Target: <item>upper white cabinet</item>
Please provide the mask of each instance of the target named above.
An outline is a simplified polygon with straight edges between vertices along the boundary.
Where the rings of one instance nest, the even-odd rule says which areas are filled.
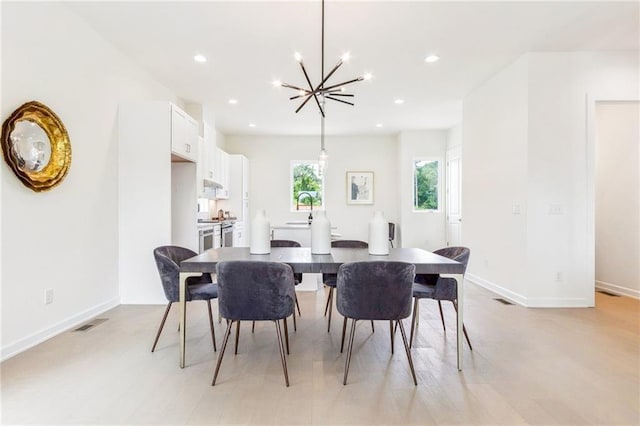
[[[216,191],[216,198],[221,199],[229,199],[229,173],[230,169],[229,164],[229,154],[222,150],[216,147],[215,169],[216,181],[220,186]]]
[[[216,175],[215,174],[216,139],[215,130],[205,123],[204,126],[204,139],[203,143],[205,151],[201,157],[204,161],[203,168],[203,178],[208,181],[215,182]]]
[[[171,146],[172,154],[179,157],[184,160],[198,162],[198,122],[181,109],[175,105],[171,105]]]

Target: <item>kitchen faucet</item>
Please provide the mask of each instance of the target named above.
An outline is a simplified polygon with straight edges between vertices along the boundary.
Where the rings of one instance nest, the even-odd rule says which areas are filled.
[[[302,196],[308,196],[310,200],[310,206],[311,210],[309,215],[308,218],[308,223],[311,224],[313,219],[312,213],[313,209],[313,196],[308,192],[300,192],[298,195],[296,203],[296,208],[297,212],[299,209],[299,203]]]

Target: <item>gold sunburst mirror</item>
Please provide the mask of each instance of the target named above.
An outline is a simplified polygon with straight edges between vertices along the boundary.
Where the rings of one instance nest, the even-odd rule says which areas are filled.
[[[2,126],[2,148],[5,161],[24,185],[36,192],[48,190],[59,184],[67,174],[71,161],[71,147],[68,134],[62,122],[56,114],[45,105],[36,101],[32,101],[22,105],[12,113]]]

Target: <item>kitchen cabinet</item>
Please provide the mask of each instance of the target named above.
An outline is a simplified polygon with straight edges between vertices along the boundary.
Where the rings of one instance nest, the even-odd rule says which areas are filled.
[[[245,224],[243,221],[233,223],[233,242],[232,247],[248,247],[248,241]]]
[[[229,198],[230,194],[230,190],[229,185],[230,181],[229,174],[230,170],[229,161],[229,154],[221,149],[216,147],[215,170],[216,181],[220,186],[216,190],[216,198],[225,200]]]
[[[198,158],[198,168],[197,181],[198,193],[201,198],[216,199],[216,187],[219,186],[218,178],[216,174],[216,147],[215,130],[206,123],[204,123],[204,137],[199,137]]]
[[[229,175],[228,184],[228,194],[227,198],[218,202],[218,206],[226,211],[230,211],[233,216],[237,217],[237,221],[242,221],[249,223],[251,219],[249,216],[249,181],[250,175],[249,160],[243,155],[228,155],[228,171]]]
[[[191,117],[181,109],[175,105],[171,105],[171,145],[172,155],[179,157],[173,159],[177,161],[184,160],[194,162],[198,162],[198,124],[196,120]]]

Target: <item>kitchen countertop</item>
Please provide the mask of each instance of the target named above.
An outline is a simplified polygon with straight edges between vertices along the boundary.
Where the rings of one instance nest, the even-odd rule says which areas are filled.
[[[306,230],[310,229],[311,224],[309,224],[305,221],[306,222],[294,223],[292,222],[283,224],[271,225],[272,230],[273,229],[287,229],[296,230],[294,229]],[[337,229],[337,227],[332,225],[331,229]]]

